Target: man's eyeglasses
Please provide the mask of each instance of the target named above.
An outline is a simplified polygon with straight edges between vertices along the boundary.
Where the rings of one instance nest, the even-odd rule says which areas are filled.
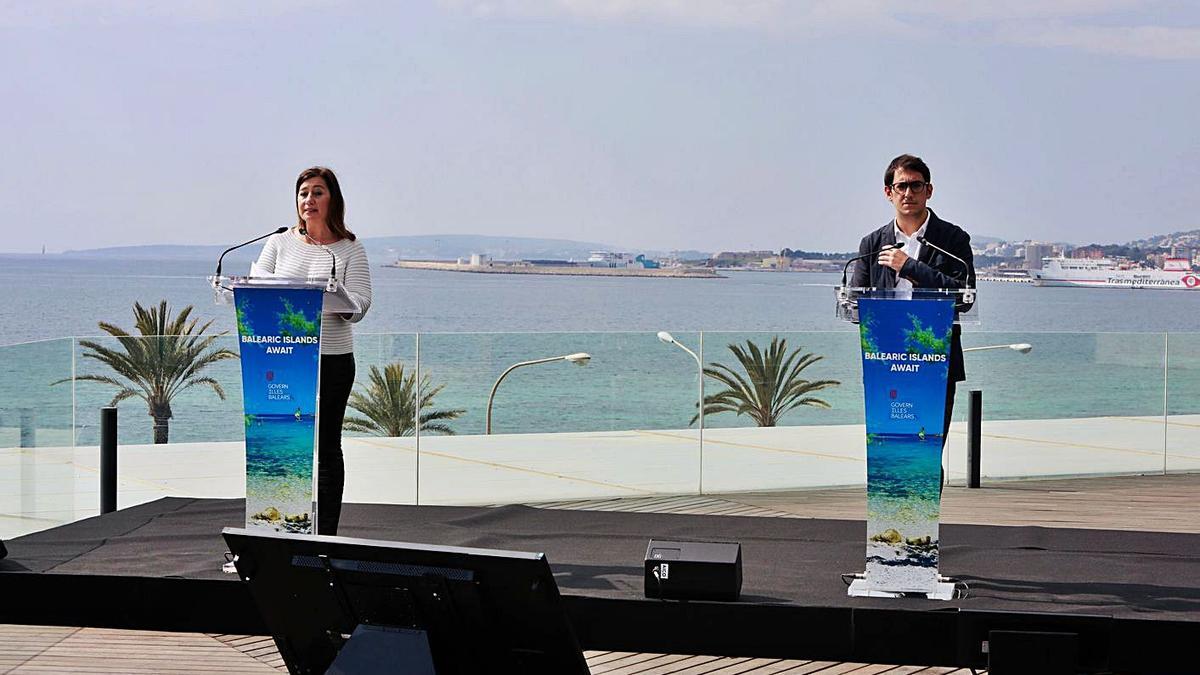
[[[898,193],[903,193],[910,190],[914,193],[918,193],[924,191],[926,187],[931,184],[917,179],[916,181],[901,182],[895,183],[889,186],[892,190]]]

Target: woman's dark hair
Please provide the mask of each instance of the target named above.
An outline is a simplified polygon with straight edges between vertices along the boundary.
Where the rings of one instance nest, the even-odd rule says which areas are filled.
[[[923,160],[917,156],[906,154],[902,154],[891,161],[886,170],[884,176],[884,185],[889,187],[892,185],[895,172],[900,169],[917,172],[921,174],[926,183],[931,183],[931,176],[929,168]]]
[[[294,197],[298,195],[301,185],[306,181],[312,178],[322,178],[328,188],[330,196],[330,207],[327,219],[327,225],[332,233],[339,237],[353,241],[357,238],[347,227],[345,223],[345,203],[339,183],[333,171],[327,167],[315,166],[301,172],[296,181]],[[299,205],[297,204],[298,225],[303,228],[305,224],[299,212]]]

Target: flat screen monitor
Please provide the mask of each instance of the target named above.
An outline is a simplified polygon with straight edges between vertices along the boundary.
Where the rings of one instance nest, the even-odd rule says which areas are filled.
[[[563,609],[558,589],[544,554],[381,541],[228,528],[222,531],[242,580],[247,584],[291,674],[346,672],[351,659],[389,660],[379,672],[395,672],[398,658],[414,657],[413,664],[431,659],[433,671],[414,666],[412,672],[433,672],[443,675],[490,672],[588,674],[588,667]]]

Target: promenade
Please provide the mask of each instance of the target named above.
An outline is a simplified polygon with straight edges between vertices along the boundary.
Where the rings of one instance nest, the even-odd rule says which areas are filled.
[[[577,433],[435,436],[416,438],[345,437],[347,473],[344,501],[364,503],[469,505],[681,495],[729,495],[861,486],[865,483],[864,427],[860,425],[705,429],[702,454],[697,430],[641,430]],[[985,483],[1033,478],[1200,472],[1200,415],[1171,417],[1163,435],[1163,417],[1108,417],[984,422],[982,471]],[[0,538],[6,539],[97,514],[99,503],[99,452],[97,447],[0,448]],[[123,508],[169,496],[235,498],[245,495],[243,442],[216,442],[121,446],[119,450],[118,507]],[[966,427],[961,422],[951,427],[948,477],[951,485],[964,484],[966,476]]]

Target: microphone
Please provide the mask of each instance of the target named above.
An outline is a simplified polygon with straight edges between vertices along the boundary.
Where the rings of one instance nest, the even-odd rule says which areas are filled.
[[[221,276],[222,261],[225,255],[232,251],[264,239],[275,234],[280,234],[288,230],[288,226],[282,226],[271,232],[234,246],[227,249],[220,256],[216,267],[216,271],[214,276],[219,277]]]
[[[844,287],[846,283],[846,277],[849,266],[856,261],[875,256],[885,251],[903,248],[904,244],[894,243],[883,246],[875,251],[853,257],[847,261],[843,269],[843,273],[841,285]]]
[[[332,282],[336,280],[336,256],[324,245],[320,245],[320,248],[326,252],[330,256],[331,260],[331,269],[329,281]]]
[[[333,281],[336,277],[336,256],[323,244],[318,244],[315,240],[309,240],[318,245],[320,249],[325,251],[331,257],[331,267],[330,280]],[[299,230],[299,234],[307,236],[307,231],[305,227],[301,227]]]
[[[924,247],[926,245],[948,257],[956,261],[962,265],[966,274],[965,286],[970,286],[970,266],[961,258],[953,254],[941,247],[929,241],[923,236],[918,236],[917,239]]]

